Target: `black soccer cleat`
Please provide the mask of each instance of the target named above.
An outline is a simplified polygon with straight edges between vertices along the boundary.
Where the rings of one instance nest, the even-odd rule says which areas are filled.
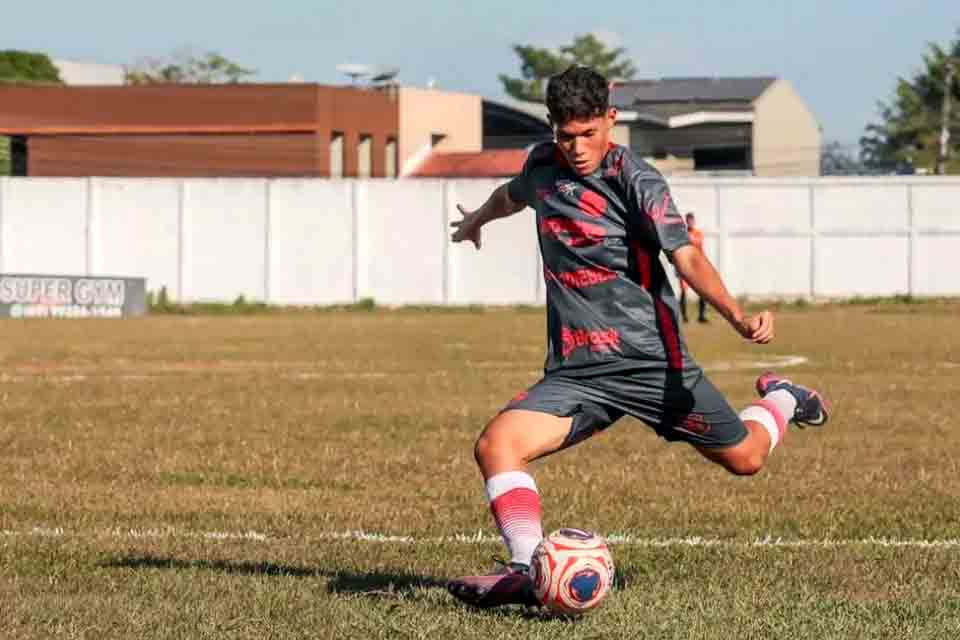
[[[758,394],[762,397],[775,390],[787,390],[796,400],[796,408],[791,420],[800,427],[813,426],[817,427],[822,426],[828,421],[831,409],[828,402],[818,391],[792,383],[789,379],[783,378],[771,372],[766,372],[757,378],[756,387]]]

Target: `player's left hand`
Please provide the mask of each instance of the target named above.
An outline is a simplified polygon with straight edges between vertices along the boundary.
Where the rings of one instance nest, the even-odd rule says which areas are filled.
[[[771,312],[765,310],[759,314],[745,317],[739,322],[737,328],[743,337],[757,344],[767,344],[774,338],[774,317]]]

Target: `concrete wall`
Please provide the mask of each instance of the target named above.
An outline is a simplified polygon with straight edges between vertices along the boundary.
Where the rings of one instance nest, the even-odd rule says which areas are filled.
[[[384,304],[500,304],[541,302],[544,296],[535,225],[529,210],[485,228],[483,251],[448,243],[450,221],[460,218],[455,206],[478,207],[500,180],[148,179],[93,178],[89,179],[0,178],[0,272],[145,277],[150,291],[165,286],[173,299],[233,301],[237,296],[279,304],[317,305],[350,302],[370,297]],[[960,295],[960,280],[955,275],[960,246],[960,178],[672,179],[673,194],[682,212],[694,211],[706,235],[706,249],[735,293],[758,297],[798,298],[867,295]]]
[[[754,175],[761,177],[770,176],[820,176],[820,154],[821,136],[818,121],[789,83],[783,80],[777,80],[754,103],[755,118],[753,125],[753,153]]]

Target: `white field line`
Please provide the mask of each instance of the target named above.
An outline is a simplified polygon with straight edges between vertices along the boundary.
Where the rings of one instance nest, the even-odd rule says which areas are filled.
[[[688,537],[646,538],[623,534],[612,533],[603,537],[611,546],[745,548],[767,547],[776,548],[838,548],[861,547],[910,548],[960,548],[960,538],[940,539],[920,539],[880,537],[870,537],[858,539],[792,539],[769,536],[747,540],[718,539],[695,536]],[[107,537],[123,539],[198,539],[219,541],[238,540],[264,543],[291,539],[291,536],[277,536],[255,531],[199,531],[170,528],[113,528],[98,530],[69,530],[62,528],[33,527],[21,530],[0,530],[0,539],[18,537],[55,538],[82,538]],[[482,532],[430,537],[416,537],[355,530],[339,532],[328,532],[302,537],[304,542],[323,540],[347,540],[365,543],[418,545],[448,544],[484,545],[501,543],[500,537]]]
[[[24,383],[41,381],[59,383],[73,383],[95,378],[99,380],[150,381],[160,377],[180,376],[198,373],[214,373],[222,375],[250,374],[267,371],[276,371],[278,367],[265,364],[261,366],[248,366],[231,368],[203,367],[167,369],[162,367],[154,371],[135,373],[112,373],[108,368],[103,371],[91,370],[87,373],[42,373],[18,374],[0,373],[0,383]],[[707,362],[703,365],[704,371],[713,372],[759,369],[774,370],[802,365],[808,362],[808,358],[798,355],[783,355],[764,360]],[[302,370],[284,371],[279,376],[288,379],[306,380],[317,379],[379,379],[388,377],[423,376],[421,372],[400,371],[396,372],[375,371],[361,372],[337,370]],[[508,361],[473,361],[466,364],[466,368],[485,369],[508,369],[516,363]],[[427,377],[452,375],[457,372],[443,370],[428,372]],[[951,369],[960,364],[946,362],[939,365]],[[542,371],[531,371],[530,375],[542,375]]]
[[[786,355],[782,356],[775,356],[768,360],[744,361],[722,361],[707,363],[703,364],[703,369],[709,372],[754,369],[767,369],[774,370],[802,365],[808,362],[808,358],[798,355]]]

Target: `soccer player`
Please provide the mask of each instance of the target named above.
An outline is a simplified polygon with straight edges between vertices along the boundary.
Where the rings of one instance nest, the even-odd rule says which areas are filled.
[[[690,244],[691,244],[702,252],[704,239],[702,230],[696,226],[696,221],[695,214],[690,211],[685,217]],[[684,324],[688,322],[687,305],[687,294],[688,284],[685,279],[679,276],[679,283],[681,291],[680,296],[680,310]],[[706,300],[701,296],[698,305],[698,322],[703,323],[707,323],[706,312]]]
[[[510,553],[510,562],[494,574],[461,577],[448,582],[448,590],[459,600],[477,607],[536,603],[527,570],[534,550],[542,538],[541,505],[536,484],[528,472],[528,463],[583,441],[628,414],[640,419],[667,440],[688,442],[707,459],[738,475],[756,474],[785,434],[788,423],[819,426],[827,422],[828,408],[818,392],[768,372],[755,382],[760,398],[737,415],[690,355],[679,331],[677,303],[659,257],[662,251],[696,292],[712,304],[740,335],[753,343],[766,344],[774,337],[774,319],[770,311],[745,316],[702,251],[693,245],[662,176],[626,148],[610,143],[617,111],[609,106],[607,80],[589,67],[574,66],[549,80],[546,101],[556,140],[533,147],[519,176],[498,188],[480,208],[471,212],[458,205],[463,218],[453,223],[452,242],[472,241],[479,250],[483,225],[531,206],[535,211],[547,291],[547,354],[543,379],[511,400],[484,428],[473,448],[494,518]]]

